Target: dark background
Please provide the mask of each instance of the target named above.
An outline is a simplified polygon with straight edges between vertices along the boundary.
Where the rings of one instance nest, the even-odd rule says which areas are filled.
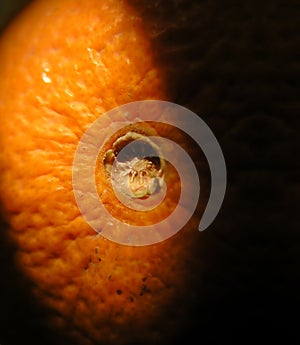
[[[187,343],[187,337],[195,334],[195,339],[191,343],[207,344],[220,343],[269,343],[280,341],[285,344],[295,344],[299,342],[300,277],[299,176],[299,76],[300,34],[296,19],[299,14],[299,6],[296,1],[216,1],[210,0],[193,2],[177,0],[173,9],[164,10],[163,1],[154,1],[142,12],[150,31],[154,26],[155,18],[162,17],[164,23],[170,23],[169,28],[153,38],[153,45],[156,49],[159,63],[164,64],[166,69],[178,66],[176,73],[169,73],[169,82],[173,87],[173,98],[175,102],[186,106],[200,115],[212,129],[220,143],[225,157],[228,171],[228,187],[223,207],[214,224],[215,230],[203,232],[202,260],[199,289],[199,303],[194,306],[188,329],[183,329],[176,340]],[[13,245],[2,235],[0,245],[0,345],[37,344],[53,345],[57,343],[54,337],[40,321],[44,311],[35,306],[28,291],[29,282],[19,274],[13,263]],[[1,28],[26,1],[5,1],[1,0]],[[181,20],[180,8],[188,14],[188,20],[192,25],[177,27],[171,24]],[[137,9],[146,7],[145,1],[131,1]],[[178,49],[170,49],[175,42]]]

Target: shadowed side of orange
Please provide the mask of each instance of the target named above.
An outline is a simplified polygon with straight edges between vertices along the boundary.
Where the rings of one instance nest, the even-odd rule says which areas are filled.
[[[104,239],[93,231],[83,219],[75,201],[72,186],[72,166],[75,152],[79,141],[86,129],[100,116],[112,108],[129,102],[146,99],[167,99],[163,73],[153,62],[150,43],[144,31],[141,17],[122,0],[42,0],[33,2],[4,33],[0,41],[0,135],[1,141],[0,164],[1,177],[0,188],[1,200],[6,217],[10,225],[10,235],[18,246],[17,256],[20,268],[34,283],[34,292],[38,300],[49,308],[48,322],[69,335],[79,344],[127,344],[135,340],[150,344],[173,335],[186,316],[183,312],[173,319],[168,318],[169,308],[185,291],[186,278],[189,274],[185,262],[198,235],[193,222],[177,236],[159,244],[139,248],[122,246]],[[127,212],[119,208],[119,217],[125,216]],[[114,208],[112,197],[110,207]]]

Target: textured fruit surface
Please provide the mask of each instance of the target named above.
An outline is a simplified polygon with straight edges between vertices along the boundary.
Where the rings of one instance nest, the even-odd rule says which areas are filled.
[[[139,248],[122,246],[111,242],[96,234],[84,221],[76,204],[72,188],[72,165],[77,145],[86,128],[102,114],[119,105],[138,100],[167,98],[163,74],[153,61],[149,38],[144,31],[141,17],[122,0],[92,0],[84,1],[70,0],[44,1],[35,1],[10,27],[1,39],[0,94],[1,130],[1,178],[0,193],[5,214],[11,227],[10,235],[18,246],[17,258],[20,268],[33,283],[34,296],[50,311],[46,321],[57,330],[62,330],[80,344],[110,343],[119,344],[142,341],[146,344],[165,340],[176,334],[176,330],[186,317],[184,310],[170,318],[171,306],[184,295],[189,269],[185,269],[197,234],[183,235],[154,246]],[[127,214],[121,208],[118,212],[119,220],[126,219]],[[114,198],[108,198],[107,205],[114,208]]]
[[[125,43],[125,55],[114,56],[122,65],[108,63],[113,57],[107,52],[105,63],[112,70],[122,66],[117,74],[111,75],[104,82],[98,75],[105,75],[101,66],[91,62],[90,56],[99,62],[89,47],[101,50],[98,39],[110,31],[106,25],[104,33],[96,28],[104,27],[102,15],[118,8],[122,13],[125,8],[118,0],[101,12],[93,8],[89,16],[85,9],[94,2],[82,0],[78,11],[70,5],[80,2],[54,1],[39,1],[13,24],[1,39],[0,63],[1,151],[1,198],[11,225],[0,238],[0,304],[0,343],[14,345],[22,343],[58,345],[74,344],[74,340],[63,341],[62,334],[73,333],[79,343],[121,343],[143,344],[147,342],[168,344],[173,332],[180,343],[192,342],[187,339],[192,333],[199,343],[273,343],[299,344],[299,325],[296,316],[300,306],[299,245],[299,106],[299,45],[298,4],[296,0],[237,1],[193,0],[130,0],[137,22],[126,14],[124,21],[143,42],[137,50]],[[119,246],[99,238],[81,219],[74,201],[70,183],[72,152],[85,128],[103,111],[134,98],[138,99],[158,97],[184,105],[201,116],[212,129],[221,144],[228,170],[228,182],[225,202],[220,213],[210,229],[198,235],[193,223],[174,238],[145,250]],[[133,72],[121,56],[136,57],[141,48],[145,53],[134,60],[138,69],[132,75],[146,75],[147,67],[156,69],[157,73],[150,83],[139,83],[141,94],[111,93],[113,85],[125,85],[125,91],[133,85],[127,72]],[[70,90],[83,109],[70,107]],[[42,64],[41,56],[47,61],[52,57],[51,73]],[[100,18],[92,31],[87,30],[96,18]],[[55,178],[45,185],[46,174]],[[65,186],[63,191],[55,190],[55,184]],[[77,62],[82,68],[76,71],[73,59]],[[1,341],[4,333],[11,341]],[[107,106],[96,104],[100,98]],[[116,26],[118,16],[111,16]],[[108,33],[105,42],[112,43]],[[111,81],[110,87],[104,88],[105,83]],[[101,97],[100,92],[112,97]],[[128,24],[132,19],[137,25]],[[93,41],[95,46],[85,43]]]

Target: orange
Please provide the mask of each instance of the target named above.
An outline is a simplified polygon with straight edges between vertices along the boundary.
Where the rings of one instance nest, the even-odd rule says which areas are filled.
[[[140,11],[120,0],[41,0],[34,2],[12,23],[1,37],[0,46],[0,134],[1,140],[0,169],[1,173],[0,192],[3,211],[9,226],[9,235],[17,246],[16,257],[20,271],[33,282],[32,290],[37,302],[48,310],[45,321],[56,332],[71,338],[70,343],[86,345],[99,344],[127,344],[136,342],[145,344],[164,343],[176,336],[187,320],[189,311],[187,301],[196,300],[197,291],[191,291],[191,276],[195,276],[197,264],[197,248],[200,236],[196,229],[198,219],[193,218],[181,232],[165,241],[151,246],[138,247],[124,246],[101,237],[85,222],[76,204],[72,188],[72,164],[79,140],[90,125],[105,112],[128,102],[150,99],[172,100],[172,87],[166,66],[160,65],[155,57],[158,53],[151,43],[151,34],[144,22]],[[117,212],[121,218],[127,216],[120,208]],[[175,139],[183,140],[180,134],[173,135]],[[117,210],[112,200],[109,208]]]

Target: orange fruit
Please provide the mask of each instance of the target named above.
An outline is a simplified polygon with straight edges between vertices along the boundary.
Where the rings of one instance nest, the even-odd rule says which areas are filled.
[[[200,235],[196,229],[199,219],[193,218],[182,231],[164,242],[142,247],[123,246],[99,236],[84,220],[76,203],[72,187],[72,164],[79,140],[92,123],[107,111],[130,102],[149,99],[172,100],[173,90],[169,80],[167,67],[159,63],[152,37],[139,8],[119,0],[40,0],[32,3],[5,31],[0,40],[0,132],[1,142],[0,165],[1,176],[0,191],[3,213],[9,226],[8,235],[15,243],[18,269],[32,282],[31,289],[37,302],[47,310],[45,321],[55,333],[69,337],[72,344],[131,344],[135,342],[146,344],[165,343],[175,337],[187,326],[190,304],[197,299],[197,292],[191,289],[197,265],[197,253]],[[116,208],[115,199],[108,197],[108,207],[122,219],[130,218],[122,207]],[[157,129],[184,144],[184,136],[159,126]]]

